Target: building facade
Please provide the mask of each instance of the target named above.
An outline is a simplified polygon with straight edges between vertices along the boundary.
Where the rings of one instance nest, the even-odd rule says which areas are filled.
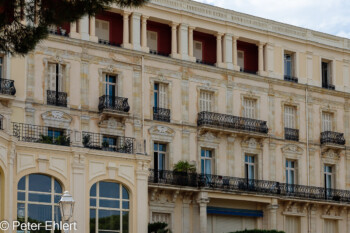
[[[25,57],[12,57],[6,54],[0,58],[0,188],[0,219],[22,222],[60,220],[57,201],[64,190],[69,190],[76,202],[73,220],[77,222],[78,232],[132,232],[145,233],[149,222],[166,222],[174,233],[225,233],[237,230],[258,228],[283,230],[287,233],[350,233],[350,154],[347,150],[350,139],[350,40],[223,9],[187,0],[153,0],[140,9],[121,9],[114,7],[94,17],[84,17],[74,24],[50,28],[51,36]],[[196,173],[173,172],[173,166],[179,161],[187,161],[196,166]],[[4,232],[17,232],[11,229]]]

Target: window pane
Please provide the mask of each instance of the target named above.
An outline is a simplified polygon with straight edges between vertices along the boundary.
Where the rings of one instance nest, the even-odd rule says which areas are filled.
[[[92,207],[96,207],[96,199],[94,198],[90,198],[90,206]]]
[[[32,174],[30,175],[29,176],[29,191],[50,192],[51,192],[51,177],[45,175],[37,174]]]
[[[51,195],[43,194],[37,194],[29,193],[29,201],[35,202],[50,203],[51,203]]]
[[[95,233],[96,231],[95,232],[96,226],[96,210],[94,209],[90,209],[90,233]]]
[[[99,205],[100,207],[113,208],[120,208],[120,206],[119,201],[115,200],[110,200],[100,199],[99,201]]]
[[[129,209],[129,201],[123,201],[122,206],[123,209]]]
[[[119,190],[119,185],[118,183],[106,182],[100,182],[99,185],[99,195],[100,197],[115,198],[119,198],[120,195]]]
[[[122,220],[123,224],[122,229],[123,227],[123,233],[128,233],[129,231],[129,212],[123,211],[123,215],[122,219],[123,218]]]
[[[29,204],[28,205],[28,222],[40,222],[44,223],[46,221],[52,221],[52,207],[47,205]]]
[[[25,178],[27,177],[22,177],[20,181],[18,183],[18,190],[25,190]]]
[[[60,202],[61,196],[62,195],[55,195],[54,198],[54,203],[58,204],[59,200]]]
[[[25,201],[25,193],[23,192],[18,192],[17,195],[17,200],[20,201]]]
[[[206,160],[206,167],[205,168],[206,174],[211,174],[212,169],[211,168],[211,160]]]
[[[122,187],[122,198],[125,199],[129,199],[129,194],[125,187]]]
[[[156,142],[154,145],[154,151],[158,151],[158,144]]]
[[[99,210],[99,222],[98,224],[99,230],[120,230],[120,211],[108,210]]]
[[[166,145],[164,144],[159,144],[159,151],[164,151],[165,153],[166,149]]]
[[[57,180],[54,181],[55,193],[61,194],[62,192],[62,188],[60,184],[59,184]]]
[[[90,192],[90,196],[94,196],[95,198],[96,194],[96,184],[95,184],[91,187]]]
[[[25,216],[25,204],[23,203],[18,203],[17,206],[17,218],[24,218]]]
[[[55,206],[54,209],[54,221],[56,222],[60,222],[61,220],[61,216],[60,207],[59,206]]]

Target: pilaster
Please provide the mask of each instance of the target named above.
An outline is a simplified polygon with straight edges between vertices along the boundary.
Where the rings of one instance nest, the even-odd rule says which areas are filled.
[[[139,161],[138,164],[136,174],[137,186],[136,191],[137,189],[137,220],[136,218],[137,226],[137,233],[147,233],[148,220],[149,218],[147,214],[148,212],[148,164],[144,162]]]
[[[265,56],[264,60],[265,66],[265,70],[267,73],[269,77],[274,77],[274,45],[270,43],[267,43],[265,46]]]
[[[89,16],[87,15],[85,16],[83,16],[79,21],[79,29],[80,35],[82,40],[86,40],[88,41],[90,40],[89,29]]]
[[[188,41],[188,25],[186,24],[180,24],[178,34],[179,56],[180,54],[181,59],[188,60],[188,48],[189,50]]]
[[[269,180],[270,163],[269,152],[269,139],[267,138],[265,139],[263,139],[263,171],[263,175],[262,179],[265,180]]]
[[[147,45],[147,21],[149,17],[149,16],[142,15],[141,20],[141,47],[142,51],[147,52],[145,53],[149,53],[149,49]]]
[[[223,34],[221,33],[217,33],[216,35],[217,47],[217,52],[216,50],[217,54],[216,65],[218,67],[223,67],[222,60],[222,38]]]
[[[263,76],[267,73],[264,72],[264,44],[263,42],[259,42],[258,45],[258,71],[259,75]]]
[[[133,12],[131,16],[131,43],[134,50],[141,50],[141,44],[140,37],[141,39],[140,26],[141,14],[136,12]]]
[[[86,199],[85,201],[86,195],[85,191],[86,189],[86,183],[85,176],[86,178],[85,161],[85,155],[81,154],[75,154],[73,158],[72,167],[72,180],[70,190],[71,188],[71,193],[75,201],[75,206],[72,220],[77,222],[79,232],[86,232],[89,224],[84,224],[87,217],[88,210],[86,208]]]
[[[233,44],[232,39],[233,35],[229,34],[225,34],[224,36],[223,51],[224,62],[227,69],[232,69],[234,68],[233,65],[232,57],[233,47],[232,48]]]
[[[235,71],[240,71],[240,67],[238,65],[238,61],[237,46],[237,40],[240,38],[236,36],[233,36],[232,40],[233,44],[232,46],[233,52],[233,66]]]
[[[208,193],[206,192],[200,192],[198,195],[197,203],[199,204],[200,214],[199,212],[200,220],[200,229],[199,233],[207,233],[207,205],[209,202]]]
[[[89,24],[90,30],[90,41],[97,42],[98,42],[98,37],[96,36],[95,27],[95,23],[96,21],[94,16],[90,16],[89,18],[90,22]]]
[[[171,56],[173,58],[178,58],[177,47],[177,28],[178,24],[173,22],[172,22],[170,26],[171,26]]]
[[[122,47],[127,48],[131,48],[130,42],[129,39],[129,17],[131,13],[126,11],[123,11],[123,42]]]
[[[189,51],[189,60],[193,62],[196,62],[196,59],[193,54],[193,32],[195,28],[196,27],[193,27],[189,26],[188,29],[188,43],[189,49],[188,47]]]
[[[273,229],[277,229],[277,217],[278,203],[277,199],[272,199],[272,200],[271,204],[266,208],[268,208],[269,218],[268,225],[268,229],[275,230]]]

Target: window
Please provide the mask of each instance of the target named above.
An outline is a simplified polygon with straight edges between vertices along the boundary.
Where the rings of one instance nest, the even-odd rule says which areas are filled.
[[[45,221],[52,221],[59,222],[61,219],[60,211],[58,203],[62,195],[62,188],[60,184],[57,180],[52,177],[46,175],[40,174],[31,174],[26,176],[22,177],[18,183],[17,202],[17,220],[22,223],[26,223],[30,222],[41,223],[45,227]],[[62,232],[57,230],[55,231],[52,230],[51,233],[57,233]],[[31,231],[26,231],[28,233]]]
[[[151,53],[157,52],[158,50],[158,33],[154,31],[147,31],[147,45],[149,48]]]
[[[296,184],[296,180],[297,174],[296,170],[297,168],[297,162],[295,161],[290,160],[286,160],[286,182],[288,185],[292,185]]]
[[[48,128],[48,136],[54,140],[60,137],[64,136],[64,131],[63,129],[53,128],[49,127],[51,128]]]
[[[285,230],[286,233],[301,233],[300,230],[300,217],[292,216],[286,216],[285,219],[286,220],[285,223],[286,223]]]
[[[49,63],[49,84],[48,86],[50,91],[60,92],[64,92],[65,88],[65,76],[64,78],[65,70],[65,66],[57,63]]]
[[[111,136],[103,136],[102,145],[103,149],[105,150],[112,151],[116,151],[117,147],[117,137]]]
[[[237,53],[237,58],[238,56],[237,63],[240,68],[242,72],[243,71],[245,67],[244,64],[244,51],[238,50]]]
[[[104,82],[104,85],[105,95],[113,97],[118,96],[117,93],[117,77],[114,75],[112,75],[106,74]]]
[[[284,53],[284,76],[289,77],[293,77],[294,75],[294,55],[292,53],[286,52],[288,53]]]
[[[201,152],[201,170],[202,174],[206,174],[211,175],[213,171],[212,162],[212,150],[204,149],[202,149]]]
[[[100,20],[96,19],[95,26],[95,32],[97,37],[101,40],[109,41],[109,23],[108,21]]]
[[[324,228],[323,233],[338,233],[337,220],[328,219],[324,219]]]
[[[328,189],[333,189],[334,187],[334,182],[333,167],[330,165],[324,165],[324,180],[325,188]]]
[[[328,131],[332,131],[333,129],[333,124],[332,126],[333,118],[333,114],[328,112],[323,112],[322,115],[322,132]]]
[[[248,179],[255,179],[255,156],[251,155],[245,155],[245,177]]]
[[[201,91],[200,94],[200,112],[206,111],[207,112],[212,112],[213,106],[212,108],[213,97],[213,93],[206,91]]]
[[[167,109],[168,107],[168,103],[167,84],[159,83],[155,83],[154,86],[154,107],[156,108],[160,108]]]
[[[4,128],[4,118],[1,114],[0,116],[0,130],[3,130]]]
[[[166,150],[167,148],[166,144],[156,143],[154,143],[154,169],[157,170],[166,170]]]
[[[322,60],[321,70],[322,74],[322,87],[325,88],[329,88],[329,87],[332,83],[332,62],[330,61],[326,61]]]
[[[256,100],[254,99],[244,98],[243,103],[243,117],[248,118],[255,119],[256,117]]]
[[[2,56],[0,56],[0,79],[3,79],[4,77],[4,60]]]
[[[202,61],[203,59],[203,43],[199,41],[193,41],[193,51],[194,57],[195,57],[197,61]]]
[[[111,232],[120,233],[129,233],[129,216],[130,206],[129,193],[126,188],[122,185],[118,183],[101,181],[93,185],[90,190],[90,233],[100,233],[104,232],[113,233]]]
[[[296,129],[296,108],[293,106],[285,106],[284,111],[284,122],[285,128]]]

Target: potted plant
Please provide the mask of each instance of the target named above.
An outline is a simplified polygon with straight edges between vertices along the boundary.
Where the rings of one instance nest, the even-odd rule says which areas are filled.
[[[107,141],[103,141],[102,144],[102,149],[105,150],[109,150],[109,142]]]
[[[88,147],[90,147],[90,143],[91,137],[89,134],[85,134],[83,137],[83,141],[82,142],[84,147],[90,148]]]
[[[183,161],[181,160],[174,164],[173,173],[173,178],[174,182],[177,182],[174,184],[186,186],[189,185],[191,185],[192,186],[197,184],[196,177],[196,169],[195,165],[191,164],[187,161]]]
[[[156,222],[154,223],[149,223],[148,226],[148,233],[170,233],[172,232],[168,229],[168,224],[163,222]]]

